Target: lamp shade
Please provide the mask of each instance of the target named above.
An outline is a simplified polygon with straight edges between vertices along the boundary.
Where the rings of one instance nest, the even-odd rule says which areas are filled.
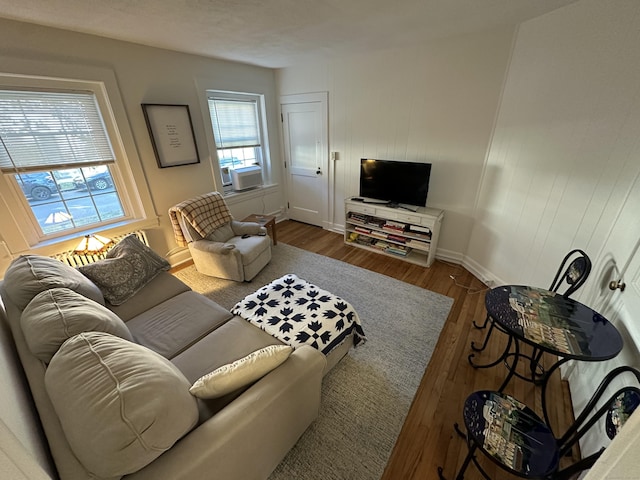
[[[75,253],[86,254],[92,254],[99,253],[104,251],[114,243],[111,239],[98,235],[93,235],[86,235],[80,242],[74,251]]]

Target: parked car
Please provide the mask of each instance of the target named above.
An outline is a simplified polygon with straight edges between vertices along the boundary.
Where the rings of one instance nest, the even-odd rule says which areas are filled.
[[[108,188],[113,186],[113,180],[109,171],[92,174],[86,174],[84,179],[80,178],[75,178],[75,183],[77,188],[88,188],[92,190],[104,190]]]
[[[57,194],[60,191],[72,190],[76,188],[75,182],[61,174],[57,176],[55,180],[50,172],[35,172],[31,173],[19,174],[15,176],[25,196],[30,197],[34,200],[48,200],[53,194]]]

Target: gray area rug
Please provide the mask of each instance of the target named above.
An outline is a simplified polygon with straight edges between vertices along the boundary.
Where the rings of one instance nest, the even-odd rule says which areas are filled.
[[[198,273],[192,265],[174,274],[197,291],[204,294],[228,309],[248,294],[288,273],[292,273],[349,301],[360,315],[368,342],[353,350],[323,379],[321,413],[268,480],[373,480],[381,477],[416,391],[453,302],[451,298],[342,262],[280,243],[273,248],[273,260],[251,283],[240,283],[208,277]]]

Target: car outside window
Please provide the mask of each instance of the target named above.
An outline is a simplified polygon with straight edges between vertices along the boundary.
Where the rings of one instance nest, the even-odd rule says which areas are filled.
[[[124,210],[114,187],[113,178],[106,166],[16,174],[14,176],[27,200],[35,218],[43,233],[47,235],[88,226],[94,224],[107,222],[124,217]]]

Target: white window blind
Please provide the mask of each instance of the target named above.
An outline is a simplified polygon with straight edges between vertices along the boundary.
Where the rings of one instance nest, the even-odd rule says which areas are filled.
[[[13,173],[108,164],[116,161],[94,94],[83,92],[66,93],[37,91],[16,91],[0,90],[0,171]]]
[[[208,101],[217,149],[223,149],[243,147],[257,147],[261,145],[257,104],[255,100],[248,101],[227,99],[214,98],[210,97]]]

